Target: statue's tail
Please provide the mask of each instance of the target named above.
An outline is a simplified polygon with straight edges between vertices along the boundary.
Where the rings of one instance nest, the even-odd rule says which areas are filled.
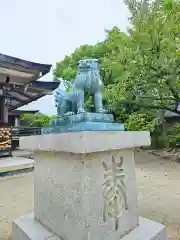
[[[57,107],[58,103],[60,103],[63,99],[67,99],[67,95],[66,91],[63,90],[59,88],[60,89],[56,89],[54,92],[55,103]]]

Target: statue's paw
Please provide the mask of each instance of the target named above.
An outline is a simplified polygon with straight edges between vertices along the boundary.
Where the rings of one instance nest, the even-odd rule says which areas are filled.
[[[65,113],[64,116],[67,116],[74,115],[74,112],[68,111],[70,112]]]
[[[77,112],[78,113],[85,113],[86,112],[85,109],[81,108],[79,108]]]
[[[96,112],[100,113],[104,113],[107,112],[105,109],[101,108],[96,111]]]

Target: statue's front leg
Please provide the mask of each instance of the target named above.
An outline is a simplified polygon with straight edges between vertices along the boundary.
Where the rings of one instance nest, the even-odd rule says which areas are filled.
[[[102,95],[100,91],[97,92],[95,92],[94,97],[94,99],[95,111],[99,113],[104,112],[106,111],[103,109],[102,99]]]
[[[57,117],[61,117],[62,115],[62,107],[61,109],[62,106],[61,105],[57,105]]]
[[[77,113],[81,113],[85,112],[84,105],[84,90],[78,90],[78,94],[77,109]]]

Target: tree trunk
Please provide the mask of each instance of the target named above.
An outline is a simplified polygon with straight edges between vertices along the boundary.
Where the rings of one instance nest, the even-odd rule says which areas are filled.
[[[166,121],[164,117],[165,111],[163,110],[161,110],[161,113],[160,117],[162,124],[162,132],[163,144],[166,149],[169,149],[169,141],[167,133],[167,128]]]

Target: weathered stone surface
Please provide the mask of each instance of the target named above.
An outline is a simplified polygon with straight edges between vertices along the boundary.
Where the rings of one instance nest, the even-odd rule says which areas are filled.
[[[15,220],[13,223],[13,236],[12,240],[64,240],[50,232],[33,218],[33,213],[29,213],[31,214],[27,214],[19,219]],[[122,240],[167,240],[165,228],[163,225],[153,221],[140,217],[139,222],[139,226],[132,231],[121,239]],[[77,240],[86,240],[85,238],[81,239],[77,239],[75,234],[74,239]],[[110,240],[112,239],[110,238],[104,238]],[[90,240],[94,240],[95,239],[89,238]],[[98,236],[95,240],[99,239]],[[116,239],[119,240],[119,238]]]
[[[14,224],[14,236],[13,240],[21,240],[33,239],[44,240],[43,235],[47,233],[42,230],[42,238],[31,238],[38,235],[40,231],[35,229],[38,222],[39,230],[43,225],[45,230],[49,229],[51,235],[45,239],[50,239],[57,236],[61,239],[66,240],[117,240],[121,239],[126,240],[166,240],[165,230],[163,225],[145,219],[139,218],[137,206],[134,155],[133,147],[146,146],[150,144],[150,136],[149,132],[109,132],[87,132],[56,134],[50,134],[42,136],[34,136],[22,138],[20,145],[22,149],[35,150],[35,174],[34,181],[35,187],[34,212],[35,220],[31,219],[31,223],[26,221],[26,217],[22,221],[17,220]],[[32,231],[36,231],[35,235],[25,238]]]
[[[51,232],[42,226],[41,224],[34,220],[34,213],[29,213],[23,216],[22,216],[14,221],[13,220],[12,233],[12,240],[47,240],[52,238],[50,237],[55,237],[55,235]],[[57,240],[62,240],[59,238],[57,238]]]
[[[109,236],[113,240],[123,235],[133,229],[138,225],[138,216],[136,194],[136,185],[134,169],[134,156],[132,150],[125,150],[119,151],[113,151],[83,154],[40,152],[35,154],[35,177],[34,181],[35,185],[35,195],[34,206],[35,218],[43,224],[48,227],[56,234],[61,237],[65,237],[69,240],[74,240],[75,234],[78,239],[88,239],[89,234],[94,239],[104,240]],[[105,185],[108,179],[111,188],[117,188],[119,198],[119,202],[112,206],[108,206],[108,198],[115,194],[111,192],[109,197],[107,192],[109,187]],[[118,188],[118,184],[121,184],[117,177],[124,171],[125,177],[124,181],[125,187],[124,199],[122,193]],[[120,158],[123,158],[123,163],[121,169],[115,166],[120,163]],[[115,217],[108,216],[115,209],[117,213]],[[126,208],[124,200],[128,201],[127,202],[127,210]],[[116,162],[112,162],[112,155]],[[105,172],[106,165],[109,170]],[[104,179],[104,174],[109,175]],[[117,225],[116,223],[117,216]]]
[[[20,148],[25,150],[46,151],[55,151],[55,152],[59,151],[77,153],[87,153],[104,151],[121,149],[132,148],[143,146],[150,146],[150,136],[149,132],[143,131],[133,132],[127,131],[129,132],[119,131],[104,131],[106,132],[97,131],[95,132],[73,132],[57,134],[38,135],[36,136],[21,137],[20,142]]]
[[[167,240],[166,229],[165,231],[165,226],[157,222],[149,220],[149,219],[144,218],[140,217],[139,220],[139,226],[132,231],[128,234],[124,236],[121,240]]]

